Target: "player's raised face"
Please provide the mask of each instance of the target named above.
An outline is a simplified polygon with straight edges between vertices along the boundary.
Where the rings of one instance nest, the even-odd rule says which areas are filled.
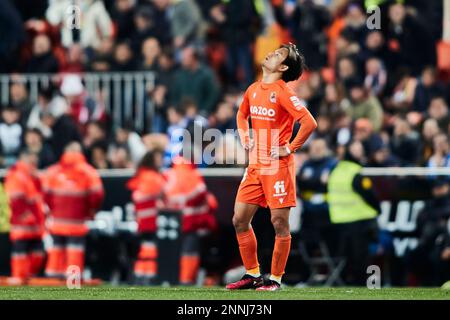
[[[286,48],[280,48],[270,53],[265,57],[265,58],[262,64],[263,68],[264,68],[269,71],[274,72],[282,72],[286,70],[287,68],[288,67],[283,64],[284,61],[287,57],[290,51]]]

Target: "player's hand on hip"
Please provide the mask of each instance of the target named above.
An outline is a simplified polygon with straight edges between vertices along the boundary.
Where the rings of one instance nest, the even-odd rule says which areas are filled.
[[[244,149],[250,151],[253,149],[254,145],[254,141],[253,139],[249,139],[244,145]]]
[[[282,157],[288,156],[290,153],[287,147],[288,146],[272,146],[270,155],[272,159],[276,159]]]

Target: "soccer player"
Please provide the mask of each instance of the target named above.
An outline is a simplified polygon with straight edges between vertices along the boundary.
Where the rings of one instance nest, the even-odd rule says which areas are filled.
[[[242,145],[249,151],[249,165],[240,184],[236,199],[233,220],[239,246],[240,254],[247,272],[242,279],[226,286],[229,290],[254,288],[259,291],[273,291],[279,289],[289,254],[291,241],[289,222],[290,207],[296,207],[296,192],[294,158],[293,153],[303,145],[318,124],[293,91],[287,86],[287,82],[297,80],[305,69],[304,58],[298,51],[294,44],[286,44],[267,55],[262,63],[263,79],[253,83],[245,93],[237,115],[238,130]],[[250,222],[259,207],[270,207],[271,219],[276,234],[271,267],[271,275],[268,281],[264,282],[260,272],[257,254],[257,241]],[[294,139],[289,144],[295,120],[300,123],[300,128]],[[252,134],[250,132],[248,118],[251,116]]]

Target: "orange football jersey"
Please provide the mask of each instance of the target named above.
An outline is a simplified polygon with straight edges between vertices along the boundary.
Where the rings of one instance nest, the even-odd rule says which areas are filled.
[[[270,154],[271,146],[283,146],[288,145],[293,132],[294,123],[306,116],[310,116],[309,110],[303,106],[293,90],[282,80],[277,81],[269,84],[258,81],[252,84],[245,93],[241,104],[239,110],[247,120],[250,115],[251,121],[251,136],[255,144],[250,153],[249,158],[249,168],[281,168],[293,163],[293,154],[277,159],[271,159]]]

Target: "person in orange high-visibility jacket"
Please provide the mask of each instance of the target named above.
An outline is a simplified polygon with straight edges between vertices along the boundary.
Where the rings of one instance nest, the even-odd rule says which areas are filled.
[[[179,280],[181,284],[191,284],[195,283],[200,265],[200,241],[199,232],[204,231],[210,231],[216,228],[216,221],[214,213],[217,208],[217,202],[214,196],[208,191],[204,180],[196,166],[183,157],[179,156],[174,158],[172,167],[165,172],[167,183],[164,194],[166,208],[172,210],[181,210],[182,214],[182,228],[183,238],[181,251],[180,270]]]
[[[157,257],[158,253],[155,241],[156,225],[156,221],[158,210],[162,202],[163,189],[165,184],[165,180],[162,174],[159,172],[162,165],[163,154],[161,150],[154,150],[146,153],[138,166],[135,176],[128,181],[127,186],[132,192],[132,200],[135,206],[136,218],[138,225],[138,231],[140,238],[140,249],[134,267],[135,282],[139,284],[150,284],[157,274]]]
[[[65,150],[59,162],[48,168],[42,179],[42,184],[45,200],[49,208],[49,217],[47,221],[47,229],[52,238],[52,244],[47,253],[48,257],[45,272],[48,277],[64,277],[69,266],[78,266],[82,273],[84,266],[85,236],[89,232],[85,221],[93,217],[96,209],[100,207],[104,197],[104,189],[98,173],[86,160],[82,153],[80,144],[75,141],[66,146]]]
[[[26,281],[29,277],[37,275],[40,271],[44,260],[44,253],[42,239],[44,228],[44,203],[42,197],[41,189],[36,167],[38,158],[36,154],[31,153],[27,151],[23,151],[15,165],[10,168],[7,173],[5,179],[5,190],[8,196],[11,212],[10,225],[11,223],[10,238],[12,242],[11,267],[12,277],[19,279],[21,281]]]

